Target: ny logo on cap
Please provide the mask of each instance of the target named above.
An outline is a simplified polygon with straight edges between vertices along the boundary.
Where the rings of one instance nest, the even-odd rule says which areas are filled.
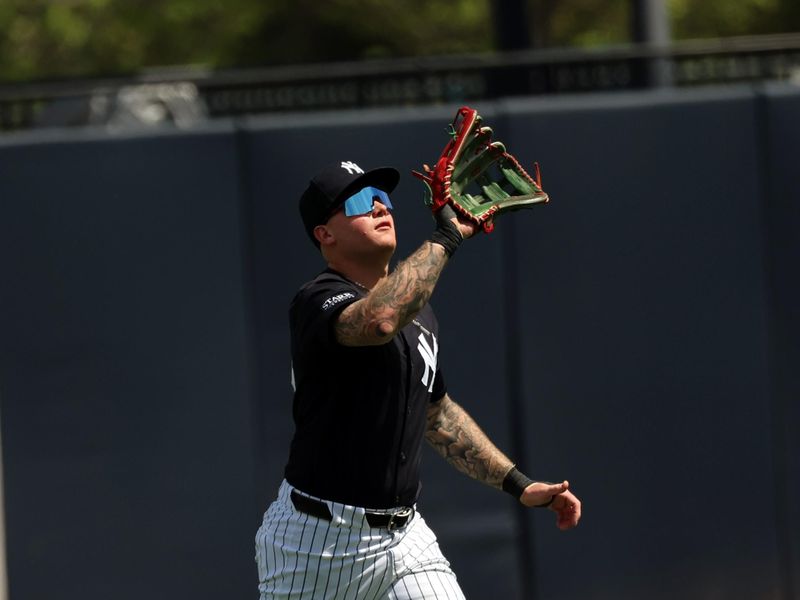
[[[357,164],[351,161],[346,161],[341,163],[341,167],[346,170],[347,170],[350,175],[355,173],[362,174],[365,172]]]

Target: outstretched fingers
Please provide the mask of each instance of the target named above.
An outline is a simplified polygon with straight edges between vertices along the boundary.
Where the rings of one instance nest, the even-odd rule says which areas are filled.
[[[554,501],[550,508],[557,514],[557,527],[562,530],[566,530],[574,528],[578,523],[581,517],[581,501],[570,492],[566,490],[554,498]]]

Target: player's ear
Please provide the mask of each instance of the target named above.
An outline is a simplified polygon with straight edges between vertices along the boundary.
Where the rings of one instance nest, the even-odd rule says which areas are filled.
[[[332,244],[335,240],[334,236],[331,230],[325,225],[319,225],[314,228],[313,232],[315,239],[319,242],[321,246],[328,246]]]

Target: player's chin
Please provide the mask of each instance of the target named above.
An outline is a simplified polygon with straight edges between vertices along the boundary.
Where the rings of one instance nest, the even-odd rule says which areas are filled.
[[[383,248],[395,250],[396,246],[396,235],[393,227],[388,227],[384,228],[376,229],[373,239],[376,244],[377,245]]]

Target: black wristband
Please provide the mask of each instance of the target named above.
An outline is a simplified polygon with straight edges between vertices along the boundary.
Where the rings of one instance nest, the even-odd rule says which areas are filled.
[[[518,499],[519,499],[526,488],[535,481],[531,479],[519,471],[516,467],[512,468],[503,480],[502,487],[503,490]],[[536,508],[544,508],[548,507],[553,503],[555,496],[552,496],[548,502],[539,505],[535,505]]]
[[[456,250],[463,240],[463,238],[457,227],[450,221],[446,219],[437,220],[437,227],[430,237],[430,242],[439,244],[443,246],[448,258],[452,257]]]
[[[523,492],[530,484],[535,482],[518,470],[516,467],[512,467],[512,468],[505,477],[502,484],[502,490],[519,499]]]

